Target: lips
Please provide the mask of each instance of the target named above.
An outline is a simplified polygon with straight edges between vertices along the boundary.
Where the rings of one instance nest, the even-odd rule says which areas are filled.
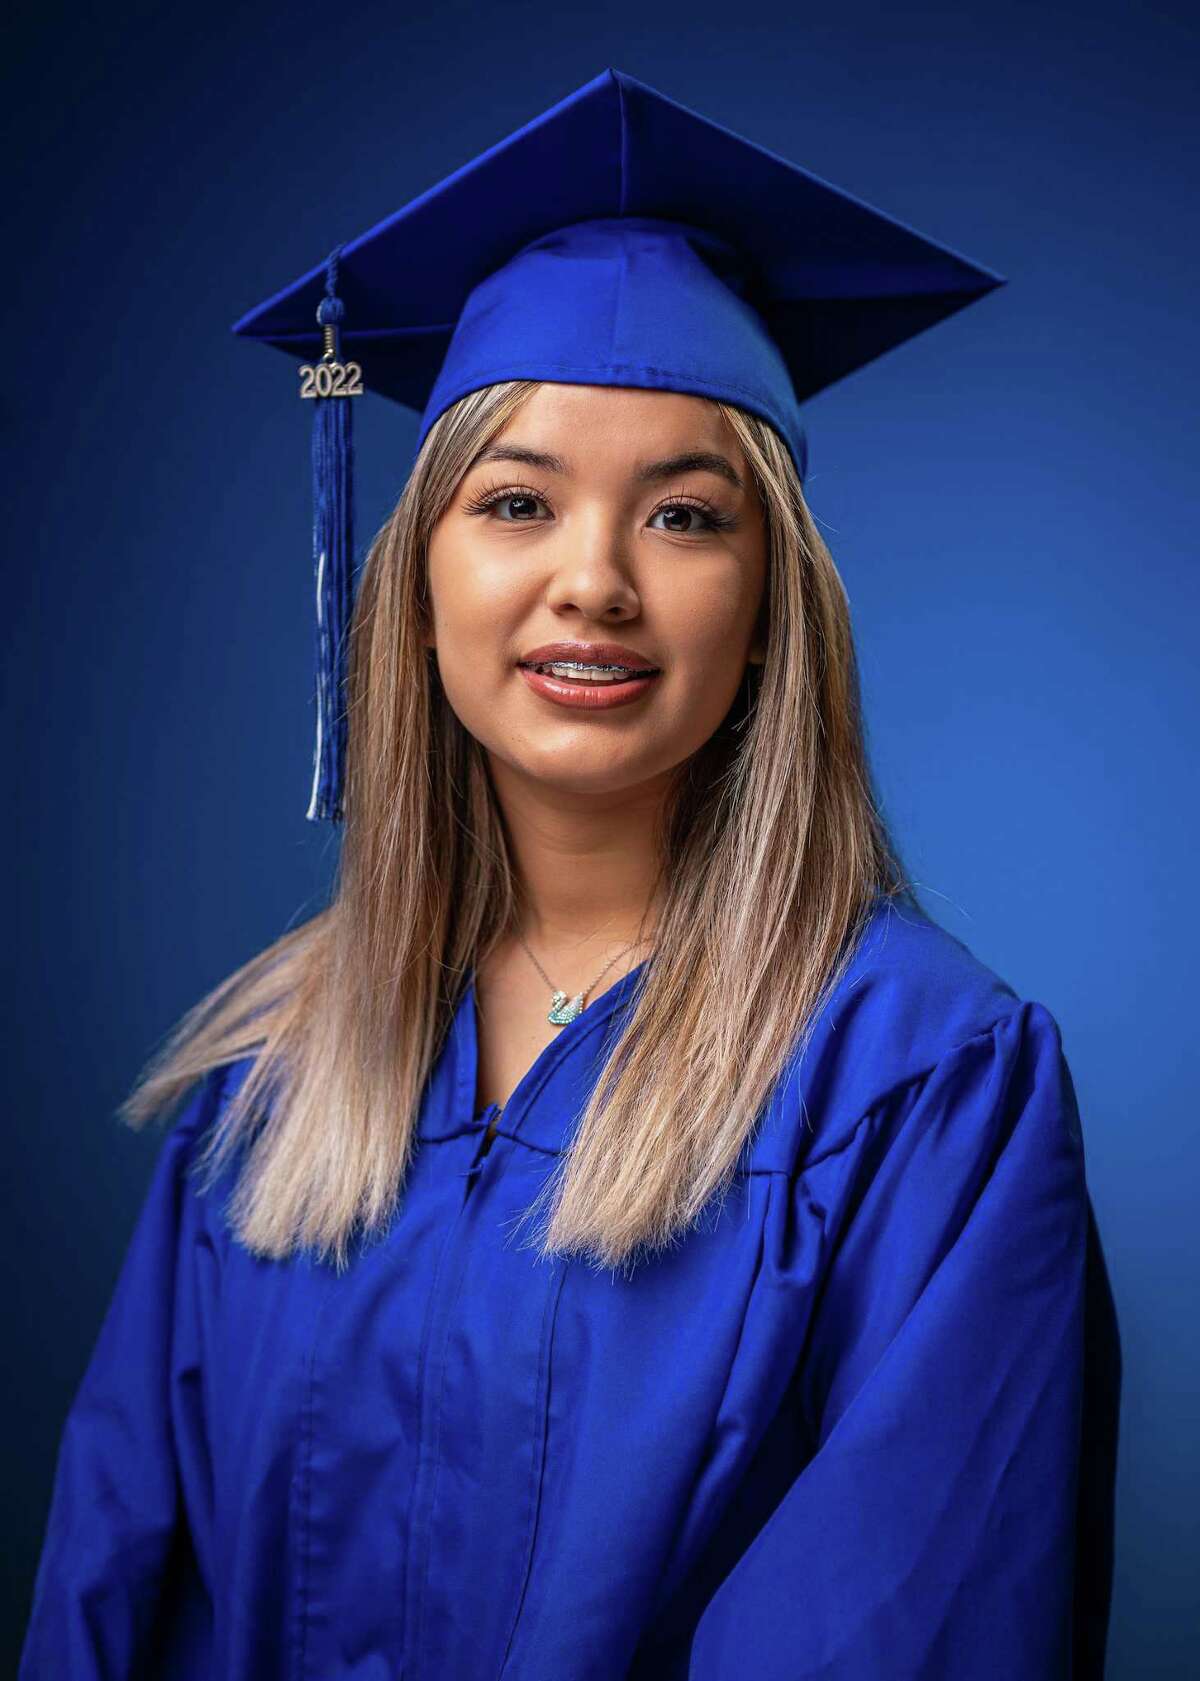
[[[582,713],[595,714],[630,705],[652,690],[661,673],[656,671],[642,675],[630,674],[614,680],[584,679],[556,674],[565,668],[552,663],[550,671],[544,674],[540,667],[519,662],[517,668],[523,681],[544,701]]]

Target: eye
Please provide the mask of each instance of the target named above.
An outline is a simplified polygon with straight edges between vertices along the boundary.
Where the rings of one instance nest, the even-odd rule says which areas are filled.
[[[500,523],[540,523],[536,513],[537,506],[550,507],[546,495],[528,486],[494,485],[484,488],[466,500],[464,511],[473,516],[487,516],[495,512]],[[676,523],[662,527],[651,527],[673,535],[694,536],[728,529],[736,524],[735,518],[722,512],[702,497],[677,497],[655,509],[649,517],[650,521],[669,515]]]
[[[485,515],[508,504],[515,504],[520,511],[513,517],[498,515],[502,523],[537,523],[529,515],[530,504],[546,504],[546,498],[530,488],[517,486],[497,487],[493,486],[483,490],[466,502],[465,511],[472,515]]]
[[[676,500],[661,506],[649,517],[653,520],[661,514],[685,517],[688,523],[683,527],[676,525],[664,528],[677,535],[694,535],[701,531],[709,532],[726,529],[735,523],[731,517],[721,513],[716,507],[700,498]]]
[[[489,506],[494,509],[510,506],[510,522],[528,522],[532,505],[539,503],[541,499],[530,493],[522,492],[516,492],[493,499]]]

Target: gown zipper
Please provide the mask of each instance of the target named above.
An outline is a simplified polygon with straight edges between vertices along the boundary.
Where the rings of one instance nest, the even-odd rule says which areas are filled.
[[[421,1353],[418,1410],[421,1445],[411,1505],[410,1538],[416,1546],[407,1563],[404,1626],[405,1647],[401,1674],[406,1677],[420,1674],[419,1656],[423,1630],[430,1540],[427,1532],[433,1483],[436,1476],[436,1457],[429,1457],[424,1445],[434,1433],[429,1409],[439,1398],[431,1393],[426,1362],[434,1336],[445,1340],[446,1316],[457,1293],[457,1282],[442,1286],[442,1268],[448,1257],[458,1259],[456,1238],[472,1189],[479,1178],[496,1135],[496,1124],[503,1107],[492,1102],[479,1117],[486,1122],[470,1165],[463,1173],[464,1186],[461,1200],[438,1259]]]
[[[487,1106],[480,1117],[486,1124],[480,1138],[472,1163],[465,1173],[464,1205],[479,1176],[486,1158],[497,1135],[497,1123],[503,1111],[501,1104],[492,1103]]]

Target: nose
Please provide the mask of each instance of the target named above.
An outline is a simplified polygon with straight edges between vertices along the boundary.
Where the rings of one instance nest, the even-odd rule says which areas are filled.
[[[572,522],[572,528],[548,556],[550,574],[547,584],[547,602],[558,612],[575,607],[581,614],[597,620],[610,618],[615,611],[625,618],[636,612],[640,604],[626,535],[615,517],[598,512]]]

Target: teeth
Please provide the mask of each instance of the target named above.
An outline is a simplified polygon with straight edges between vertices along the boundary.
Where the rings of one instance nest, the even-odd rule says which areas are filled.
[[[567,678],[580,678],[595,682],[617,682],[625,680],[632,675],[634,669],[616,665],[602,665],[571,661],[540,663],[533,668],[539,672]]]

